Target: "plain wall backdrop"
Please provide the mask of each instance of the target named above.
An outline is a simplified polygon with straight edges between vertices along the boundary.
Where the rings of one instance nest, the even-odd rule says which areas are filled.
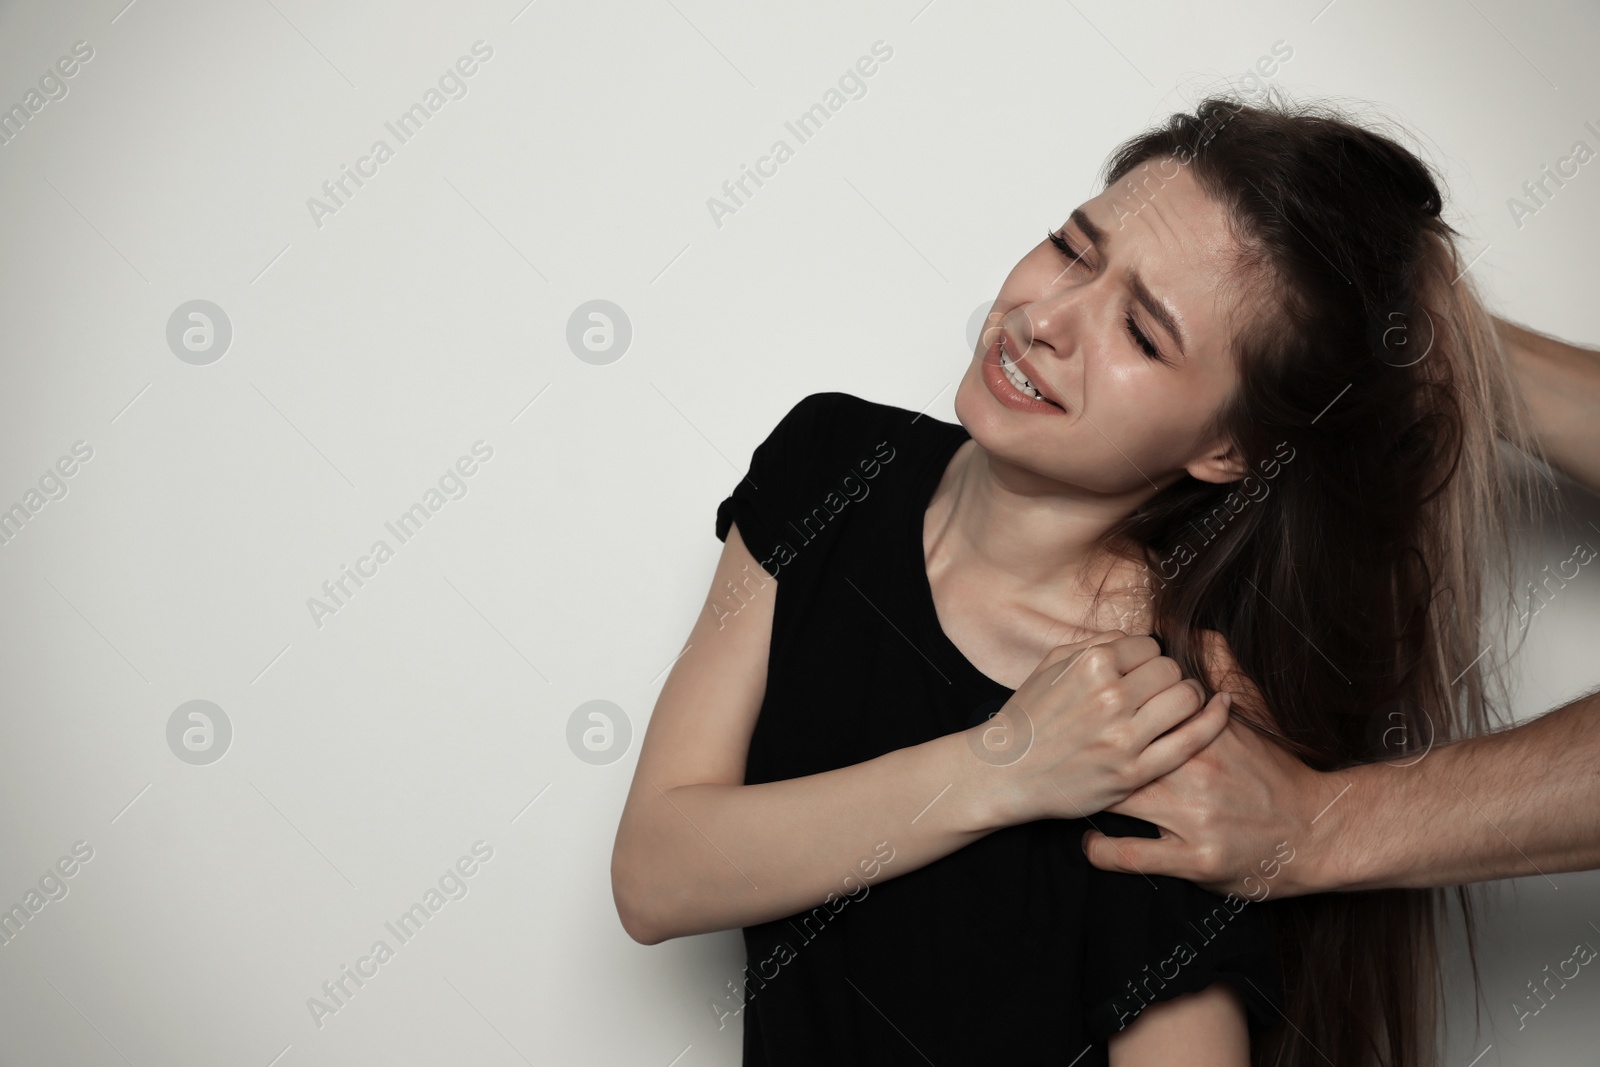
[[[1579,343],[1600,344],[1600,162],[1588,162],[1532,215],[1507,204],[1581,140],[1600,150],[1600,12],[1589,2],[1010,3],[739,4],[706,0],[412,2],[101,0],[0,7],[0,107],[11,109],[0,148],[0,506],[30,513],[0,548],[5,658],[0,679],[0,906],[30,915],[0,948],[0,1064],[738,1064],[741,1026],[713,1012],[744,962],[737,930],[640,947],[615,914],[607,870],[618,817],[658,689],[700,607],[718,550],[713,513],[768,430],[806,393],[836,389],[952,419],[953,387],[971,354],[969,324],[1019,257],[1087,197],[1114,143],[1288,50],[1261,82],[1403,123],[1448,184],[1447,217],[1466,233],[1473,274],[1500,314]],[[1589,874],[1526,878],[1494,888],[1483,948],[1483,1027],[1475,1030],[1458,946],[1447,1064],[1590,1064],[1600,1033],[1600,975],[1590,965],[1530,1018],[1527,984],[1600,937],[1600,879]],[[1600,578],[1589,566],[1537,615],[1519,665],[1518,715],[1533,716],[1599,682]],[[1597,498],[1569,488],[1569,513],[1523,553],[1530,574],[1600,540]],[[833,98],[837,108],[803,143],[785,124]],[[760,165],[768,175],[734,202],[722,188]]]

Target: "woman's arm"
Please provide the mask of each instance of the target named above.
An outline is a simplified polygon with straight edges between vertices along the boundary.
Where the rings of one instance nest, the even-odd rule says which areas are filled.
[[[1112,1036],[1108,1044],[1110,1067],[1167,1067],[1175,1063],[1188,1067],[1248,1067],[1250,1046],[1245,1009],[1238,993],[1227,981],[1217,981],[1202,991],[1151,1004],[1127,1028]]]
[[[614,845],[611,869],[614,899],[626,932],[642,943],[770,921],[864,891],[861,885],[914,871],[1002,827],[1043,818],[1091,815],[1175,767],[1211,742],[1227,723],[1227,703],[1215,696],[1195,715],[1203,695],[1151,638],[1112,631],[1052,650],[1002,709],[1006,717],[824,773],[744,786],[746,755],[765,692],[777,584],[752,558],[732,526],[706,604],[665,684],[648,726]]]
[[[794,914],[828,899],[861,893],[862,885],[913,871],[1001,827],[986,821],[990,807],[969,750],[958,733],[827,773],[759,785],[743,786],[746,753],[763,698],[777,584],[751,556],[734,524],[729,530],[706,602],[656,702],[616,836],[611,866],[614,899],[625,931],[640,943],[750,925]]]
[[[1572,345],[1495,317],[1496,330],[1507,350],[1514,379],[1533,420],[1533,434],[1554,466],[1589,490],[1600,494],[1600,350]]]
[[[1280,896],[1349,889],[1444,886],[1495,879],[1600,868],[1600,695],[1597,691],[1517,727],[1433,749],[1411,766],[1381,762],[1329,773],[1313,771],[1277,745],[1237,722],[1186,764],[1137,791],[1110,810],[1148,820],[1163,829],[1161,838],[1106,838],[1091,832],[1084,840],[1090,862],[1101,869],[1178,876],[1214,891],[1258,896],[1262,884]],[[1220,634],[1208,633],[1212,666],[1234,686],[1250,687]],[[1293,863],[1271,864],[1280,841],[1295,849]]]

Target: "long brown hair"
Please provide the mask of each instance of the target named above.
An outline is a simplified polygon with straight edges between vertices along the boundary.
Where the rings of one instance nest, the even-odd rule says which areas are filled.
[[[1226,280],[1240,297],[1233,343],[1240,383],[1214,425],[1236,445],[1262,495],[1185,476],[1145,503],[1107,535],[1107,548],[1133,553],[1154,572],[1151,624],[1183,671],[1215,691],[1223,680],[1206,677],[1198,630],[1219,630],[1262,695],[1265,708],[1235,703],[1235,714],[1272,734],[1317,770],[1425,758],[1426,747],[1504,724],[1506,646],[1484,652],[1489,570],[1515,590],[1510,535],[1519,516],[1538,518],[1547,499],[1536,480],[1521,476],[1495,440],[1537,457],[1503,349],[1441,212],[1440,187],[1426,163],[1390,137],[1357,124],[1326,105],[1289,104],[1275,94],[1249,102],[1219,94],[1120,145],[1105,164],[1105,182],[1149,198],[1182,165],[1224,209],[1243,253]],[[1283,954],[1286,1018],[1257,1040],[1252,1055],[1255,1065],[1429,1065],[1434,1063],[1443,1003],[1438,947],[1450,897],[1444,890],[1393,889],[1307,896],[1265,904]],[[1476,980],[1472,897],[1457,888]]]

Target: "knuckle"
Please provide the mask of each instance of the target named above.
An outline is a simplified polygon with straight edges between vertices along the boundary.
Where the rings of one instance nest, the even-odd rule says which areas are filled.
[[[1087,650],[1070,645],[1057,645],[1044,662],[1060,674],[1068,670],[1078,666],[1078,662]]]
[[[1099,643],[1089,647],[1083,651],[1082,658],[1087,666],[1098,670],[1112,667],[1116,656],[1107,643]]]
[[[1119,722],[1109,727],[1104,731],[1103,736],[1105,743],[1118,752],[1129,752],[1135,747],[1135,737],[1131,726]],[[1117,770],[1121,770],[1120,766]]]
[[[1170,657],[1164,655],[1157,657],[1158,668],[1168,677],[1167,688],[1176,685],[1184,680],[1182,670],[1175,660]]]

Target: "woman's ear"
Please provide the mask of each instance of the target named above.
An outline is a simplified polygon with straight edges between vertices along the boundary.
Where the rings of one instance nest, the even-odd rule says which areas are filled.
[[[1225,440],[1215,444],[1204,457],[1189,464],[1186,469],[1189,474],[1199,480],[1221,484],[1239,480],[1248,473],[1248,468],[1233,443]]]

